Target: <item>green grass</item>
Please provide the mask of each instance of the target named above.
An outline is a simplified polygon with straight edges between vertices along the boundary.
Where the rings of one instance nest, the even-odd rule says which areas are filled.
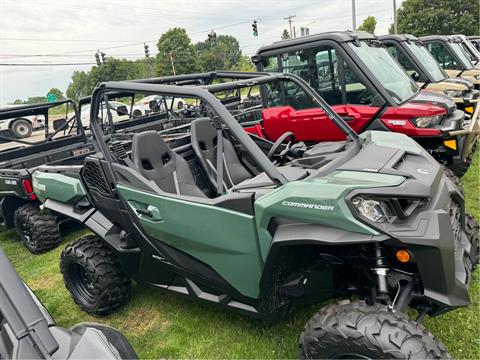
[[[132,299],[127,306],[114,315],[100,319],[91,317],[79,310],[64,287],[58,266],[61,250],[67,242],[72,241],[87,232],[83,230],[77,230],[67,236],[63,244],[58,248],[48,253],[38,256],[31,255],[16,239],[14,231],[0,232],[0,245],[6,252],[22,278],[27,282],[61,326],[69,327],[79,322],[100,322],[116,327],[125,333],[141,358],[294,358],[296,354],[296,342],[303,325],[323,304],[319,303],[293,313],[287,321],[272,325],[268,324],[218,308],[213,305],[195,301],[150,287],[138,285],[134,286]],[[476,271],[470,292],[472,303],[468,308],[462,308],[436,318],[426,318],[424,325],[444,343],[455,358],[480,359],[480,271]],[[480,219],[479,194],[479,151],[472,167],[462,180],[467,196],[467,207],[476,217]]]

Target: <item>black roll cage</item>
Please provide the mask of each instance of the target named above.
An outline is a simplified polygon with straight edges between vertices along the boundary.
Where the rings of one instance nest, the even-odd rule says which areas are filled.
[[[345,134],[349,138],[355,142],[359,139],[358,135],[348,125],[330,106],[316,91],[314,91],[308,83],[300,77],[294,74],[273,73],[265,72],[247,72],[225,71],[215,71],[211,72],[152,78],[133,80],[127,82],[138,83],[161,84],[192,85],[196,85],[212,93],[237,89],[250,86],[261,85],[273,81],[290,81],[301,87],[307,95],[313,98],[320,107],[330,118]],[[223,80],[227,79],[232,81],[224,82],[213,84],[213,81],[218,79]]]
[[[130,81],[101,83],[94,91],[91,98],[90,123],[93,133],[101,149],[109,163],[113,161],[108,148],[104,141],[103,132],[96,115],[102,102],[113,94],[117,95],[135,92],[147,94],[170,95],[181,97],[193,97],[205,101],[219,116],[235,137],[245,148],[256,162],[264,170],[271,180],[278,184],[284,184],[288,182],[284,175],[279,171],[259,148],[243,128],[213,93],[233,89],[237,89],[248,86],[260,85],[274,81],[290,80],[299,85],[312,100],[316,102],[347,137],[357,143],[361,142],[358,134],[346,124],[344,120],[333,111],[327,103],[300,77],[289,74],[281,74],[230,72],[215,72],[211,73],[183,75],[179,76]],[[183,81],[197,81],[197,79],[237,78],[239,77],[244,80],[233,81],[217,84],[198,86],[185,86],[167,85],[161,84]]]
[[[87,143],[85,131],[80,120],[78,108],[72,99],[64,99],[58,101],[46,103],[32,104],[28,104],[21,106],[11,107],[0,109],[0,121],[19,117],[37,115],[43,115],[45,118],[45,133],[47,136],[45,139],[34,142],[30,142],[1,135],[0,134],[0,139],[19,143],[27,145],[36,145],[48,142],[61,131],[68,127],[71,122],[76,121],[77,129],[77,135],[81,135]],[[59,106],[67,103],[67,110],[69,105],[73,108],[74,115],[71,117],[66,119],[65,123],[63,124],[51,134],[48,133],[49,128],[48,123],[49,122],[48,113],[49,109]]]

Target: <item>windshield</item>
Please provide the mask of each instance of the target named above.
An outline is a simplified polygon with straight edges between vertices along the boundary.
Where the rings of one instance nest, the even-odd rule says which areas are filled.
[[[416,94],[419,90],[417,85],[393,57],[388,52],[384,47],[380,47],[363,42],[362,41],[360,46],[350,43],[349,45],[370,71],[385,88],[392,98],[398,103],[404,102]]]
[[[466,69],[470,69],[474,67],[472,63],[465,53],[465,51],[459,43],[453,42],[449,42],[449,45],[452,50],[455,54],[458,59],[463,63]]]
[[[437,82],[441,81],[447,78],[448,76],[438,63],[434,58],[423,45],[416,43],[412,43],[406,42],[407,47],[425,68],[432,78]]]

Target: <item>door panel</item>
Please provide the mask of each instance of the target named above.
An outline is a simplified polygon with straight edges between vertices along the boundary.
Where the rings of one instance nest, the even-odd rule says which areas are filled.
[[[340,115],[347,123],[351,128],[357,132],[362,132],[366,127],[374,118],[377,113],[381,108],[373,106],[357,105],[348,105],[336,105],[332,106],[336,113]]]
[[[297,141],[316,142],[327,141],[344,140],[345,136],[341,130],[333,123],[323,110],[319,108],[315,108],[300,110],[294,110],[291,106],[274,107],[263,110],[263,117],[264,131],[267,138],[272,141],[276,141],[281,135],[288,131],[293,132]]]
[[[254,217],[226,209],[205,204],[182,200],[172,197],[144,192],[122,185],[118,185],[117,190],[125,201],[129,204],[131,213],[138,219],[145,233],[198,259],[208,265],[242,294],[254,298],[258,298],[262,264],[259,255],[258,239]]]

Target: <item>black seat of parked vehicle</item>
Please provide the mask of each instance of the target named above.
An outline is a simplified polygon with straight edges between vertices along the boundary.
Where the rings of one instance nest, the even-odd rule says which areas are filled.
[[[217,180],[216,174],[217,160],[217,131],[211,123],[210,118],[203,118],[192,121],[191,126],[191,139],[192,147],[199,161],[213,188],[216,188]],[[245,180],[253,177],[241,162],[232,143],[225,137],[223,139],[223,148],[224,186],[228,189]]]
[[[194,178],[187,162],[184,158],[172,151],[156,131],[145,131],[145,132],[134,134],[132,138],[132,161],[142,175],[149,180],[153,181],[162,191],[181,195],[201,197],[207,197],[196,185]]]

